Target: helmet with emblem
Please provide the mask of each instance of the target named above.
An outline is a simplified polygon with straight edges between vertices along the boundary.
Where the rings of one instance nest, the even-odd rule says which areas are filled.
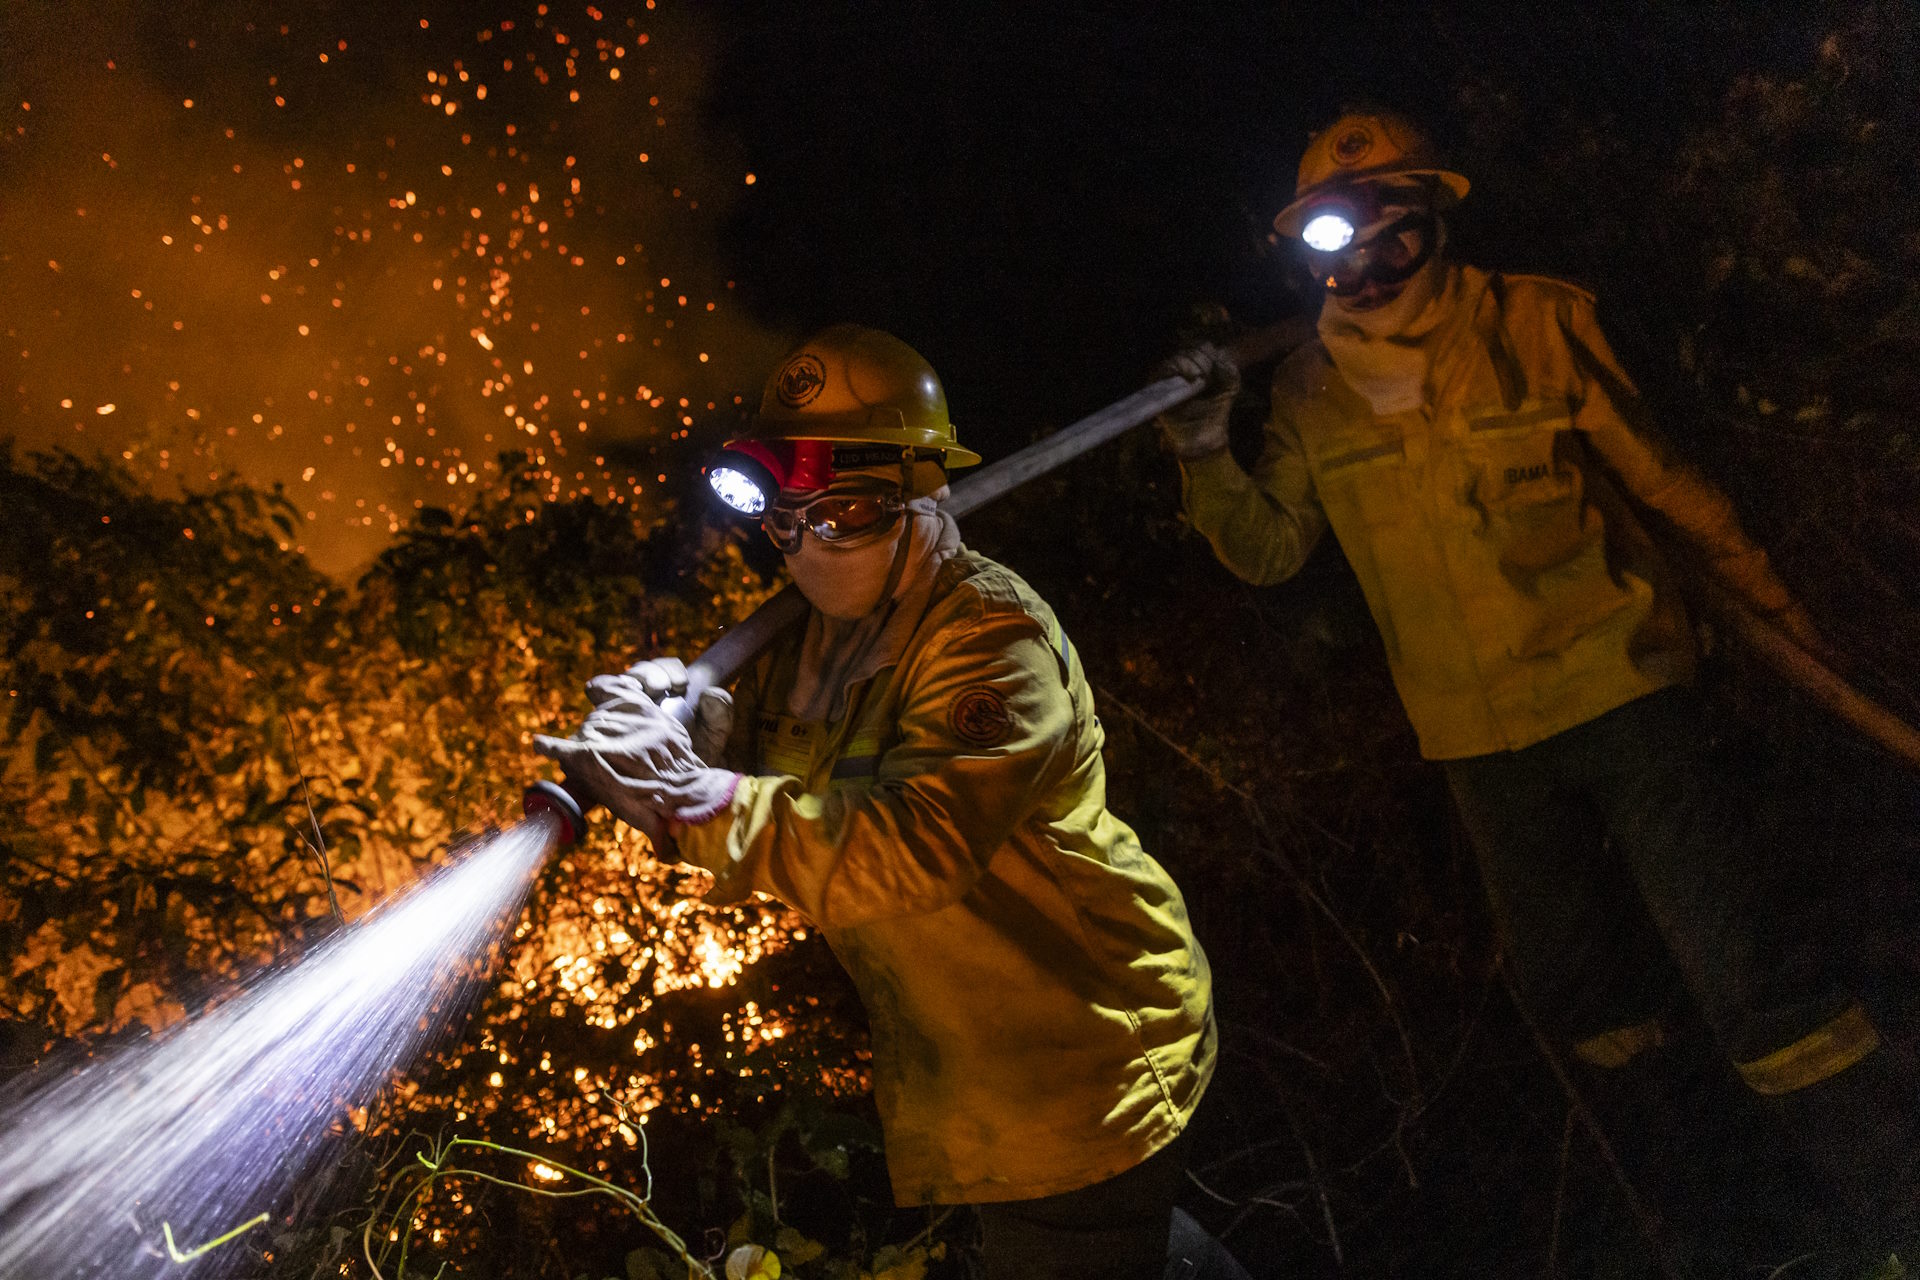
[[[769,379],[751,431],[728,442],[706,470],[709,483],[722,501],[738,513],[760,517],[781,490],[814,491],[827,489],[837,475],[900,465],[909,497],[938,491],[948,469],[978,464],[981,456],[958,443],[942,385],[931,365],[909,345],[886,332],[853,324],[838,324],[815,334],[784,357]]]
[[[976,464],[981,456],[958,444],[941,382],[929,362],[905,342],[881,330],[841,323],[817,333],[789,354],[769,378],[750,438],[764,442],[787,440],[822,440],[848,444],[896,445],[942,455],[937,459],[949,468]]]
[[[1276,216],[1274,227],[1282,236],[1299,237],[1309,207],[1332,191],[1362,183],[1397,177],[1430,177],[1437,180],[1439,197],[1448,201],[1462,199],[1470,189],[1468,178],[1447,166],[1426,132],[1406,116],[1386,111],[1347,112],[1311,139],[1299,165],[1294,200]]]

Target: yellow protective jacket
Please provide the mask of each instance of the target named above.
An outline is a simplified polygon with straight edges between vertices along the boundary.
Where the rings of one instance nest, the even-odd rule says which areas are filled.
[[[1012,571],[963,549],[940,568],[927,612],[896,665],[849,687],[844,718],[826,725],[780,716],[798,661],[798,632],[764,656],[736,690],[735,764],[747,770],[726,813],[679,836],[680,856],[716,874],[711,900],[727,903],[761,891],[814,921],[852,977],[871,1019],[874,1086],[895,1194],[900,1204],[1023,1200],[1081,1188],[1130,1169],[1183,1131],[1210,1077],[1216,1056],[1209,971],[1175,884],[1104,803],[1103,735],[1080,663],[1052,611]]]
[[[1451,759],[1525,747],[1692,674],[1695,647],[1673,574],[1642,517],[1667,528],[1712,574],[1763,616],[1779,615],[1793,604],[1760,550],[1744,536],[1726,497],[1676,459],[1645,425],[1640,399],[1595,322],[1593,296],[1561,281],[1460,268],[1460,302],[1435,333],[1424,407],[1381,418],[1347,385],[1318,341],[1295,352],[1276,371],[1263,452],[1250,477],[1225,450],[1182,463],[1188,518],[1236,575],[1255,583],[1275,583],[1297,572],[1329,523],[1355,571],[1381,633],[1397,688],[1428,759]]]

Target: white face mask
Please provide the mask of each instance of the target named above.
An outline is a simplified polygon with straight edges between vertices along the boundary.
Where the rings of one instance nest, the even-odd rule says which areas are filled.
[[[901,520],[889,536],[851,549],[828,545],[809,534],[802,535],[799,547],[785,557],[794,581],[808,601],[825,616],[849,622],[869,615],[890,597],[893,573],[908,521]]]

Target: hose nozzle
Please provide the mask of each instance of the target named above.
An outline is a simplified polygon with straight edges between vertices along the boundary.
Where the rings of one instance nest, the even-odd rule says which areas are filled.
[[[586,806],[562,785],[551,781],[541,780],[528,786],[523,795],[523,810],[529,816],[544,812],[554,814],[560,819],[562,843],[568,845],[578,842],[587,832]]]

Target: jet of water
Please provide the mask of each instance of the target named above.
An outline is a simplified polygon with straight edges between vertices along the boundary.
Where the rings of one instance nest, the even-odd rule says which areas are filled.
[[[390,1077],[433,1039],[485,976],[487,949],[514,915],[558,834],[557,820],[546,814],[480,839],[456,862],[329,940],[292,967],[270,975],[208,1014],[148,1043],[126,1047],[51,1078],[16,1083],[0,1094],[0,1280],[136,1279],[178,1269],[160,1244],[163,1220],[183,1249],[214,1238],[280,1203],[311,1167],[346,1106],[365,1106]],[[250,1250],[238,1244],[211,1251],[191,1272],[209,1276],[251,1260]]]

